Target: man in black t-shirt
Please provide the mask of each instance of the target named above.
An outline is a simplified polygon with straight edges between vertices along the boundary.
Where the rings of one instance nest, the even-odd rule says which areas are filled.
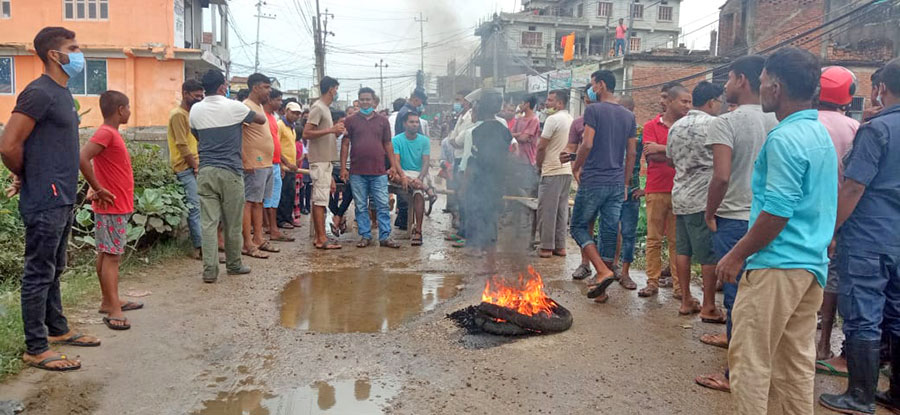
[[[75,39],[75,33],[60,27],[48,27],[41,30],[34,39],[34,47],[45,68],[42,76],[30,83],[18,97],[16,105],[0,140],[0,157],[5,165],[16,177],[14,184],[6,193],[11,196],[21,191],[19,208],[25,227],[25,264],[21,290],[21,300],[26,349],[23,359],[28,365],[47,370],[59,371],[80,369],[80,362],[49,349],[50,342],[75,346],[99,346],[99,339],[71,331],[63,314],[60,290],[60,277],[66,265],[67,242],[73,221],[73,206],[76,201],[79,158],[78,116],[71,93],[66,87],[69,78],[78,74],[84,69],[84,58]],[[111,203],[115,197],[104,189],[96,189],[93,198],[102,204]]]

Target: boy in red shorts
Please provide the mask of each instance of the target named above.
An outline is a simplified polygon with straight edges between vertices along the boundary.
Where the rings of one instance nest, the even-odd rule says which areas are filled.
[[[144,304],[132,302],[120,302],[118,291],[119,263],[127,242],[126,227],[133,209],[133,197],[134,183],[130,157],[123,138],[118,131],[119,126],[127,122],[130,116],[129,100],[123,93],[111,90],[103,93],[100,98],[100,105],[104,123],[80,150],[80,170],[93,191],[89,196],[95,216],[95,241],[98,254],[96,267],[102,293],[100,312],[108,315],[103,318],[104,323],[112,330],[127,330],[131,326],[122,312],[142,308]]]

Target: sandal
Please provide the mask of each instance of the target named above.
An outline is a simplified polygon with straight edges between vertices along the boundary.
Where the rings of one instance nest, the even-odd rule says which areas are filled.
[[[371,242],[371,240],[367,238],[362,238],[356,245],[356,247],[360,248],[364,248],[370,246]]]
[[[614,278],[608,277],[598,283],[590,285],[587,295],[588,299],[595,299],[604,295],[607,288],[614,282]]]
[[[379,241],[379,246],[384,247],[392,248],[396,249],[401,247],[401,245],[395,241],[391,239],[385,239],[387,240]]]
[[[109,328],[113,330],[127,330],[131,328],[131,325],[127,323],[127,318],[118,318],[105,316],[103,319],[104,324]],[[114,321],[120,322],[124,324],[115,325],[111,323]]]
[[[51,344],[58,345],[64,345],[82,347],[97,347],[101,345],[101,343],[98,339],[92,342],[88,341],[78,341],[79,339],[83,339],[89,336],[80,333],[71,336],[65,339],[56,341],[52,341]]]
[[[657,295],[659,291],[659,287],[657,285],[653,284],[648,284],[646,287],[638,291],[638,296],[641,297],[649,297]]]
[[[263,253],[258,249],[254,249],[251,251],[243,251],[242,249],[242,255],[254,258],[261,259],[268,259],[269,257],[267,254]]]
[[[466,245],[466,240],[464,239],[458,239],[451,244],[451,247],[456,248],[464,248]]]
[[[720,341],[720,336],[724,336],[724,332],[723,334],[712,335],[710,334],[706,334],[700,337],[700,341],[705,344],[725,349],[728,350],[728,341],[726,337],[724,342]]]
[[[65,367],[60,367],[48,366],[48,363],[59,361],[69,361],[66,355],[60,353],[60,355],[49,357],[40,361],[41,362],[26,361],[26,365],[36,368],[49,371],[55,371],[59,372],[64,371],[70,371],[77,370],[81,368],[80,362],[74,361],[78,365]]]
[[[280,249],[271,246],[268,240],[261,245],[257,249],[266,252],[275,253],[279,253]]]
[[[836,369],[833,365],[829,364],[826,360],[817,360],[815,364],[816,372],[822,374],[830,376],[847,377],[849,376],[848,372],[844,371],[840,371]]]
[[[341,234],[339,227],[338,227],[333,223],[329,223],[329,225],[331,232],[334,236],[339,237]]]
[[[414,233],[411,239],[411,245],[414,246],[419,246],[423,245],[423,241],[422,234],[419,232],[415,233]]]
[[[279,242],[294,242],[296,239],[292,237],[282,234],[275,238],[270,238],[270,241]]]
[[[700,312],[702,308],[699,301],[695,298],[693,298],[690,305],[690,309],[686,312],[685,312],[680,309],[678,310],[679,315],[685,316],[699,313]]]
[[[541,258],[550,258],[553,256],[552,251],[548,250],[541,249],[539,252],[538,256]]]
[[[723,374],[716,373],[718,374],[704,375],[698,376],[694,381],[699,385],[711,389],[724,392],[730,392],[730,384]]]
[[[715,317],[703,317],[701,314],[701,321],[705,323],[716,324],[726,324],[727,320],[726,314],[719,309],[717,309],[716,312],[719,315]]]
[[[599,304],[603,304],[607,303],[609,299],[609,295],[605,293],[594,299],[594,302]]]
[[[327,250],[332,250],[341,249],[342,247],[341,245],[333,241],[329,240],[322,245],[314,244],[314,245],[316,249]]]
[[[620,273],[619,281],[620,285],[624,288],[628,290],[636,290],[637,286],[635,282],[627,275],[621,275]]]
[[[126,311],[131,311],[141,309],[144,307],[144,303],[128,301],[121,305],[121,311],[125,312]],[[98,310],[98,313],[105,314],[109,314],[109,312],[102,310]]]

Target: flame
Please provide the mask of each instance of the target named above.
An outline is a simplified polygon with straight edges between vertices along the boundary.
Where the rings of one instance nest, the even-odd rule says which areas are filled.
[[[536,272],[532,266],[528,266],[528,278],[520,272],[516,286],[510,286],[508,281],[498,275],[492,277],[486,282],[481,301],[514,310],[523,315],[532,316],[539,313],[544,313],[550,317],[556,307],[556,303],[544,294],[541,275]]]

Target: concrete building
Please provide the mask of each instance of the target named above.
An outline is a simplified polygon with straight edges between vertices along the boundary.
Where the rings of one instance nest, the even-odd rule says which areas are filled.
[[[0,17],[0,114],[9,115],[15,104],[16,96],[42,72],[42,64],[34,52],[33,37],[45,26],[62,26],[74,31],[87,60],[85,71],[70,80],[69,87],[81,108],[81,112],[89,111],[82,118],[81,127],[95,127],[103,123],[99,107],[99,95],[110,88],[125,93],[131,100],[132,116],[127,127],[165,126],[169,111],[180,102],[180,86],[186,78],[198,76],[210,68],[225,70],[229,61],[228,42],[228,8],[226,0],[145,0],[137,3],[112,0],[3,0]]]
[[[527,66],[543,71],[556,69],[562,65],[561,38],[574,32],[576,37],[575,46],[576,61],[581,63],[592,60],[598,61],[612,55],[616,27],[621,17],[627,26],[630,20],[629,8],[633,17],[631,36],[626,45],[630,52],[643,52],[657,48],[676,47],[680,36],[679,21],[681,0],[523,0],[523,10],[515,13],[501,13],[481,23],[475,33],[482,38],[480,65],[481,76],[493,78],[493,50],[495,42],[497,46],[497,71],[501,77],[518,73],[529,73]]]

